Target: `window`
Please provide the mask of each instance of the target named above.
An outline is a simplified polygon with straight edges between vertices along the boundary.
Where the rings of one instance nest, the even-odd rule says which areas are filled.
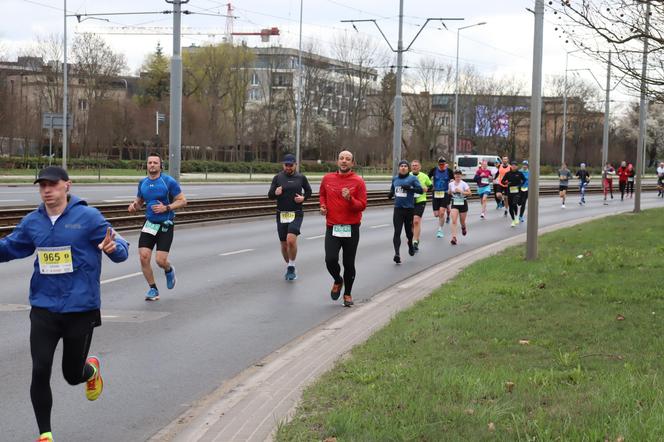
[[[476,167],[478,163],[478,159],[473,157],[460,157],[458,160],[458,166],[461,167]]]
[[[258,75],[255,71],[254,73],[253,71],[251,79],[251,84],[252,86],[256,86],[260,84],[259,82]]]
[[[87,110],[87,106],[88,104],[86,99],[79,99],[78,102],[78,109],[81,110]]]
[[[248,99],[250,101],[260,101],[262,98],[262,94],[260,89],[256,88],[253,88],[249,90]]]

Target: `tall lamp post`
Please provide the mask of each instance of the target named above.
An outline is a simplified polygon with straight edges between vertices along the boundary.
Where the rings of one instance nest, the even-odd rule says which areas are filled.
[[[453,148],[453,152],[452,165],[455,162],[457,153],[458,122],[458,104],[459,82],[459,37],[460,31],[466,29],[477,26],[485,25],[487,22],[480,22],[478,23],[458,28],[457,30],[456,53],[455,83],[455,96],[454,119],[454,133]]]
[[[564,85],[563,98],[563,128],[562,133],[561,156],[561,166],[565,161],[566,136],[567,130],[567,92],[568,84],[567,80],[568,66],[568,59],[570,54],[580,51],[580,49],[575,50],[566,52],[565,65]]]

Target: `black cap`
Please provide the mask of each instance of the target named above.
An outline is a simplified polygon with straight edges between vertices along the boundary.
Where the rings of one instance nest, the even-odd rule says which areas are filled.
[[[400,166],[403,165],[410,166],[407,160],[401,160],[398,165]]]
[[[67,173],[63,168],[56,166],[48,166],[40,171],[38,176],[33,185],[41,181],[46,181],[57,182],[61,180],[65,181],[69,181],[69,177]]]
[[[440,157],[439,156],[438,161],[439,164],[446,163],[446,159],[444,157]]]
[[[514,165],[518,165],[518,162],[516,161],[511,161],[511,163],[509,164]]]
[[[286,154],[283,158],[282,163],[289,164],[294,164],[296,163],[296,159],[294,155],[292,154]]]

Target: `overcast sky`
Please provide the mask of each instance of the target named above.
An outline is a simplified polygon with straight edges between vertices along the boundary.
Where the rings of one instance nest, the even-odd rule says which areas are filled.
[[[485,74],[498,76],[513,75],[526,82],[526,93],[530,94],[534,16],[525,9],[534,7],[534,0],[404,0],[404,41],[406,46],[416,34],[427,17],[459,17],[464,21],[447,21],[448,30],[444,30],[438,22],[430,22],[405,56],[405,65],[415,66],[420,57],[432,57],[443,63],[455,63],[457,27],[483,22],[488,24],[462,30],[460,41],[460,65],[471,64]],[[303,27],[303,45],[313,44],[326,53],[334,35],[340,33],[358,34],[349,24],[339,22],[345,19],[376,19],[393,46],[397,46],[399,0],[304,0]],[[63,33],[63,0],[0,0],[3,12],[0,42],[11,59],[29,47],[38,36]],[[279,27],[281,35],[269,43],[297,48],[300,0],[237,0],[234,4],[234,31],[254,32],[267,27]],[[115,50],[125,54],[132,74],[136,71],[159,41],[167,54],[172,51],[172,37],[168,35],[102,35]],[[75,32],[90,31],[101,33],[108,27],[114,30],[121,26],[168,28],[172,25],[172,15],[157,14],[153,15],[132,15],[107,17],[111,22],[91,20],[78,24],[74,16],[67,19],[70,43]],[[67,0],[67,13],[136,12],[160,11],[173,8],[163,0],[116,0],[112,2],[99,0]],[[549,10],[545,15],[543,72],[545,77],[564,74],[565,50],[574,48],[565,44],[555,29],[558,18]],[[183,15],[182,23],[187,31],[224,33],[226,17],[202,15]],[[227,0],[190,0],[182,9],[197,13],[225,14]],[[569,56],[569,69],[591,68],[599,81],[605,83],[605,69],[577,53]],[[357,23],[358,32],[369,37],[387,49],[387,44],[372,23]],[[221,40],[222,36],[186,35],[182,37],[182,47]],[[249,37],[246,42],[251,46],[266,45],[257,37]],[[578,72],[583,78],[595,83],[588,72]]]

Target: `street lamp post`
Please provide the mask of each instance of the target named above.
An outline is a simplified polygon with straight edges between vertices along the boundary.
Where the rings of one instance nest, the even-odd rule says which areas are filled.
[[[561,156],[561,166],[565,161],[566,136],[567,130],[567,92],[568,84],[567,80],[568,64],[568,59],[570,54],[580,51],[580,49],[575,50],[566,52],[565,71],[564,80],[563,103],[563,128],[562,133]]]
[[[477,26],[485,25],[487,22],[480,22],[478,23],[458,28],[457,30],[456,53],[455,83],[455,96],[454,119],[454,130],[453,149],[453,153],[452,164],[454,164],[456,158],[457,152],[458,123],[458,104],[459,82],[459,35],[461,30]]]

